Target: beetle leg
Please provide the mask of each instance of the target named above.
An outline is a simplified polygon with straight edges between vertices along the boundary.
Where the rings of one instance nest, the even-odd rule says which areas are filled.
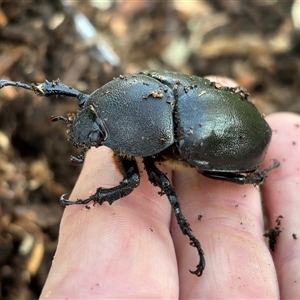
[[[79,107],[83,107],[84,103],[85,103],[89,96],[89,95],[82,93],[75,89],[62,83],[58,78],[57,80],[50,81],[46,80],[41,84],[38,85],[34,84],[31,85],[33,91],[39,96],[45,96],[45,97],[53,95],[62,95],[71,97],[75,97],[78,99],[78,103]]]
[[[85,151],[83,151],[77,156],[70,155],[72,156],[70,156],[70,160],[73,164],[78,165],[83,163],[85,159]]]
[[[219,180],[226,181],[234,183],[243,185],[244,184],[251,184],[258,185],[262,184],[270,171],[278,167],[279,167],[280,163],[275,159],[272,165],[265,169],[261,171],[257,171],[247,174],[232,173],[226,172],[215,172],[199,170],[200,173],[205,176],[208,177]]]
[[[7,80],[0,80],[0,89],[7,86],[13,86],[22,88],[30,90],[32,90],[32,87],[30,85],[19,82]]]
[[[6,86],[13,86],[22,88],[34,91],[38,96],[45,96],[45,97],[53,95],[62,95],[72,97],[76,97],[78,100],[78,104],[81,109],[88,98],[90,96],[87,94],[82,93],[73,88],[62,83],[61,83],[59,79],[58,79],[50,82],[51,81],[46,80],[41,84],[32,84],[30,85],[18,82],[7,80],[0,80],[0,89]]]
[[[192,230],[189,223],[184,216],[179,205],[178,198],[167,176],[156,167],[152,158],[149,157],[144,159],[144,164],[150,181],[154,186],[158,186],[162,191],[167,196],[169,200],[175,215],[178,223],[183,234],[188,236],[190,240],[190,245],[196,248],[198,252],[200,259],[199,263],[196,267],[196,271],[190,271],[194,275],[201,276],[205,266],[204,252],[198,239],[192,234]]]
[[[139,185],[140,177],[137,165],[135,160],[130,160],[124,157],[118,157],[119,162],[121,171],[124,176],[123,180],[118,186],[111,188],[103,188],[101,187],[97,189],[95,193],[86,199],[79,199],[75,201],[70,200],[65,198],[65,194],[61,196],[60,201],[61,205],[66,206],[76,204],[86,204],[92,201],[101,205],[105,202],[107,202],[111,205],[115,201],[130,194],[135,188]]]
[[[61,116],[56,115],[52,115],[50,118],[51,123],[52,122],[63,121],[67,123],[68,123],[68,118]]]

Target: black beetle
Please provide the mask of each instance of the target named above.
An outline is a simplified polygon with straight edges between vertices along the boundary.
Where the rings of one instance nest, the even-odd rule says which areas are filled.
[[[61,116],[51,116],[52,121],[62,120],[68,124],[68,135],[74,146],[81,148],[81,153],[78,157],[70,156],[73,163],[83,163],[86,150],[92,147],[107,146],[113,150],[124,179],[118,186],[111,188],[98,188],[96,192],[87,199],[69,200],[63,195],[60,200],[62,205],[86,204],[92,201],[99,203],[107,202],[111,204],[115,201],[131,193],[139,184],[140,177],[135,157],[141,157],[151,183],[161,189],[161,193],[167,195],[183,234],[189,237],[191,245],[197,248],[200,259],[195,271],[190,272],[200,277],[205,267],[204,253],[200,243],[193,234],[190,226],[182,212],[175,192],[168,178],[156,167],[155,162],[169,161],[196,168],[201,174],[214,179],[223,180],[239,184],[261,184],[269,171],[279,166],[277,159],[269,168],[262,171],[258,170],[265,156],[272,134],[271,129],[254,105],[248,99],[249,94],[241,87],[227,87],[200,77],[165,71],[146,70],[132,75],[120,76],[109,82],[89,95],[81,93],[73,88],[65,85],[58,80],[50,82],[46,80],[40,85],[31,85],[5,80],[0,80],[0,88],[7,86],[15,86],[34,91],[38,96],[64,95],[77,98],[80,109],[76,114],[69,114],[65,117]]]

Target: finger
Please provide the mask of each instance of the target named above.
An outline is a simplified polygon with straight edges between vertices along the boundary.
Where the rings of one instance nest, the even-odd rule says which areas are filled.
[[[61,298],[67,297],[72,298],[142,298],[146,296],[150,298],[174,298],[178,296],[178,277],[174,247],[169,233],[170,213],[170,204],[157,194],[158,189],[154,189],[147,179],[147,173],[142,175],[140,186],[130,195],[110,205],[90,205],[90,209],[77,205],[66,207],[61,225],[59,243],[50,273],[43,291],[42,297]],[[80,198],[85,199],[100,186],[111,187],[116,186],[122,178],[112,166],[111,153],[106,147],[91,149],[88,154],[81,174],[70,198],[75,199]]]
[[[267,119],[273,130],[273,136],[272,143],[268,151],[267,160],[276,158],[280,161],[281,165],[275,172],[270,172],[266,183],[263,187],[263,191],[264,201],[270,227],[274,228],[276,219],[278,215],[282,215],[280,227],[283,231],[278,238],[275,250],[272,254],[275,262],[281,295],[281,299],[296,299],[300,297],[300,274],[299,270],[300,260],[300,240],[293,239],[293,233],[297,234],[300,239],[300,146],[300,116],[288,113],[279,113],[269,116]]]
[[[266,246],[263,235],[263,219],[259,189],[251,185],[239,186],[235,184],[227,183],[206,178],[202,176],[193,169],[187,169],[173,174],[173,182],[185,216],[190,223],[194,234],[200,241],[204,250],[207,265],[201,278],[192,275],[187,271],[194,268],[197,263],[197,252],[189,245],[187,237],[181,235],[175,220],[173,224],[172,229],[179,267],[181,299],[216,298],[244,298],[278,298],[279,291],[277,285],[275,268],[270,254]],[[220,78],[210,78],[210,79],[226,85],[234,86],[238,84]],[[198,220],[198,215],[203,215],[201,221]]]
[[[188,170],[183,173],[175,174],[173,178],[178,196],[181,201],[184,214],[190,223],[194,234],[200,241],[204,250],[207,265],[201,278],[191,275],[187,270],[194,268],[197,257],[195,250],[189,246],[187,238],[182,236],[174,223],[173,231],[181,281],[180,287],[182,298],[217,298],[221,296],[225,298],[278,298],[278,291],[276,283],[276,275],[271,256],[266,246],[263,236],[263,222],[260,197],[258,189],[252,186],[240,186],[204,178],[193,170]],[[200,213],[203,217],[200,222],[197,217]]]

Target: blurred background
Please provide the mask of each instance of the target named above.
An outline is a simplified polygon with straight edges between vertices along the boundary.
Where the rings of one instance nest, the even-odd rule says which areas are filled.
[[[250,92],[251,98],[262,113],[269,114],[278,111],[300,112],[300,0],[268,0],[250,1],[242,0],[130,1],[88,0],[84,1],[48,0],[0,1],[0,78],[29,83],[60,78],[62,82],[88,94],[120,74],[137,72],[143,69],[171,70],[200,76],[215,75],[231,77]],[[0,90],[0,294],[0,299],[34,299],[38,297],[45,281],[56,248],[59,224],[63,209],[58,205],[61,194],[70,192],[80,171],[80,167],[72,165],[69,161],[70,154],[78,153],[66,139],[65,124],[59,122],[51,124],[48,117],[55,114],[64,115],[77,110],[76,100],[59,97],[40,98],[25,90],[8,87]]]

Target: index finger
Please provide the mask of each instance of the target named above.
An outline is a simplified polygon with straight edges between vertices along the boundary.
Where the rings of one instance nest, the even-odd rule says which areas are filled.
[[[54,261],[42,294],[42,298],[99,298],[159,298],[176,298],[178,294],[178,275],[174,248],[169,232],[169,226],[171,209],[167,200],[159,196],[156,189],[148,182],[147,173],[141,175],[141,184],[130,195],[119,200],[110,205],[106,202],[102,205],[89,205],[90,209],[86,209],[84,205],[74,205],[66,208],[61,223],[58,247],[56,252]],[[122,179],[112,162],[112,151],[103,146],[96,149],[89,150],[82,172],[70,197],[72,200],[88,198],[99,187],[115,187]]]

